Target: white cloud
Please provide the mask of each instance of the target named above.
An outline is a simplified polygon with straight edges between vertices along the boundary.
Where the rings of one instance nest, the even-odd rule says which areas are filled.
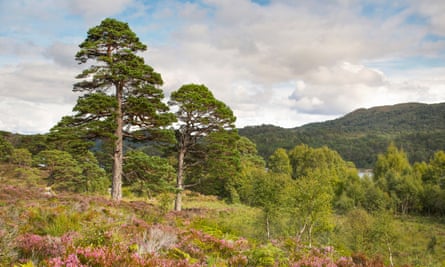
[[[63,104],[75,102],[75,95],[71,93],[72,85],[75,81],[74,77],[77,73],[71,69],[61,68],[58,66],[43,62],[38,63],[25,63],[13,66],[4,67],[0,69],[0,79],[2,82],[0,85],[0,97],[11,97],[37,103],[63,103]]]
[[[361,65],[356,65],[346,62],[329,67],[322,66],[313,71],[308,72],[303,78],[304,80],[298,82],[294,91],[290,94],[289,99],[294,101],[292,108],[300,112],[315,114],[343,114],[357,108],[388,100],[385,96],[389,83],[381,72]]]
[[[445,12],[445,2],[441,1],[433,0],[413,1],[412,2],[413,8],[413,12],[415,12],[419,15],[424,17],[423,18],[427,20],[435,34],[439,34],[441,35],[445,34],[445,19],[443,15]]]
[[[202,83],[208,86],[216,96],[231,107],[238,118],[238,126],[267,123],[290,127],[314,120],[322,120],[343,114],[356,108],[407,101],[423,101],[432,102],[445,101],[443,92],[445,72],[440,68],[433,69],[427,65],[429,61],[443,58],[445,42],[439,37],[445,35],[445,20],[442,15],[445,5],[436,1],[390,1],[306,0],[302,1],[274,0],[266,5],[258,5],[248,0],[154,1],[131,0],[99,1],[76,0],[62,1],[48,0],[38,1],[25,0],[21,1],[0,1],[0,19],[5,33],[0,38],[0,99],[9,99],[5,106],[26,110],[35,109],[41,118],[49,118],[43,109],[44,104],[54,109],[54,116],[62,117],[67,105],[74,106],[76,96],[71,91],[75,75],[86,66],[78,66],[74,60],[77,45],[84,39],[88,28],[97,24],[106,16],[112,16],[129,23],[150,49],[143,57],[164,77],[166,95],[186,83]],[[427,64],[412,67],[414,57],[425,59],[428,55]],[[364,4],[377,7],[375,13],[365,14]],[[28,123],[20,123],[34,129],[22,127],[26,132],[40,127]],[[11,121],[0,113],[0,122]],[[440,35],[437,39],[427,37],[432,34]],[[417,15],[421,21],[410,22]]]
[[[427,30],[415,24],[409,25],[404,23],[411,14],[409,9],[382,20],[362,17],[357,13],[358,5],[349,3],[332,4],[309,1],[305,4],[283,1],[273,1],[269,6],[260,6],[247,1],[235,1],[236,10],[232,1],[207,0],[210,16],[203,16],[203,9],[195,6],[189,10],[180,27],[174,31],[170,46],[157,46],[154,54],[148,54],[153,65],[162,73],[169,92],[178,88],[180,84],[190,82],[205,83],[221,99],[230,105],[238,115],[240,125],[259,120],[273,122],[292,121],[299,122],[301,117],[310,118],[317,116],[327,117],[343,114],[359,107],[395,103],[402,100],[415,100],[414,84],[394,82],[382,72],[357,62],[375,59],[417,55],[420,44],[432,50],[441,48],[421,41]],[[290,86],[298,81],[305,84],[305,88]],[[190,19],[195,11],[199,19]],[[172,15],[177,13],[170,9]]]
[[[19,41],[13,38],[0,36],[0,56],[19,57],[34,57],[36,53],[41,52],[42,48],[38,46],[34,43],[31,41]]]
[[[75,60],[75,53],[79,50],[78,46],[74,44],[70,44],[57,41],[49,46],[42,54],[47,58],[52,60],[61,67],[66,68],[80,68],[78,64]]]
[[[68,5],[71,9],[73,13],[84,17],[88,20],[95,20],[95,21],[103,19],[105,17],[112,16],[123,11],[126,8],[132,4],[133,0],[115,0],[111,1],[107,0],[93,0],[95,1],[87,0],[70,0]]]
[[[306,81],[317,84],[332,85],[365,84],[371,86],[380,86],[384,85],[385,81],[382,73],[376,70],[368,68],[362,65],[355,65],[348,62],[343,62],[332,67],[319,66],[316,70],[308,72],[306,75],[304,75]]]
[[[437,79],[445,74],[445,69],[438,69],[436,74],[428,73],[422,73],[422,71],[413,71],[411,75],[391,79],[385,76],[382,72],[359,65],[354,65],[350,63],[343,63],[328,67],[321,67],[316,71],[311,72],[306,75],[304,81],[299,81],[291,94],[288,98],[293,101],[292,108],[301,113],[320,114],[335,114],[340,115],[362,107],[368,107],[406,102],[422,102],[431,103],[445,101],[445,95],[443,94],[445,79]]]
[[[44,133],[49,131],[60,119],[60,115],[62,114],[69,115],[72,108],[72,105],[51,103],[37,103],[33,101],[28,101],[11,97],[6,97],[2,96],[0,99],[0,124],[0,129],[5,131],[21,133]]]

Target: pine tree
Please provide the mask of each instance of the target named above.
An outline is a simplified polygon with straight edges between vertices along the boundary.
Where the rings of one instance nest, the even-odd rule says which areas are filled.
[[[170,124],[174,119],[174,115],[168,112],[168,106],[161,101],[164,96],[160,87],[163,83],[161,75],[155,72],[151,66],[145,64],[144,59],[135,54],[146,50],[146,46],[139,39],[126,23],[107,17],[101,24],[90,29],[86,39],[79,45],[80,50],[76,55],[76,60],[80,63],[93,63],[76,77],[82,80],[74,85],[73,91],[86,93],[80,97],[74,109],[76,113],[72,125],[81,126],[89,132],[91,136],[108,136],[114,141],[113,152],[112,185],[112,198],[119,201],[122,196],[123,144],[124,137],[139,138],[147,138],[147,130],[154,129]]]
[[[216,99],[208,88],[203,85],[189,84],[183,86],[179,89],[171,94],[171,98],[170,105],[174,106],[178,108],[176,114],[178,121],[179,127],[176,132],[178,157],[177,192],[175,203],[175,210],[180,212],[182,204],[182,195],[181,193],[184,188],[184,183],[185,157],[196,145],[200,138],[207,136],[213,132],[228,130],[233,130],[235,127],[234,123],[236,119],[231,109],[222,102]]]

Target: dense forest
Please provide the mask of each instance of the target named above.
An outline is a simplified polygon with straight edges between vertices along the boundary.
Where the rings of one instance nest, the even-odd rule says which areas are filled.
[[[171,94],[168,102],[164,100],[161,75],[136,54],[146,49],[126,23],[109,18],[89,30],[75,58],[80,63],[94,62],[79,74],[73,91],[82,93],[73,109],[73,115],[63,117],[47,134],[25,135],[0,132],[0,263],[9,266],[441,266],[445,261],[444,231],[445,201],[445,155],[442,136],[444,132],[444,105],[407,104],[358,110],[337,120],[287,130],[271,126],[248,127],[238,131],[235,127],[236,118],[229,106],[217,99],[206,85],[185,84]],[[372,175],[359,176],[357,166],[372,168]]]
[[[358,168],[372,168],[377,158],[376,155],[384,152],[390,143],[394,142],[406,152],[411,163],[428,160],[436,151],[445,149],[445,103],[435,104],[405,103],[392,106],[383,106],[366,109],[359,109],[337,119],[325,122],[308,124],[297,128],[287,129],[270,125],[247,127],[238,130],[241,135],[247,137],[256,143],[260,155],[267,159],[278,147],[289,149],[299,144],[305,144],[315,147],[327,146],[335,150],[346,160],[354,162]]]

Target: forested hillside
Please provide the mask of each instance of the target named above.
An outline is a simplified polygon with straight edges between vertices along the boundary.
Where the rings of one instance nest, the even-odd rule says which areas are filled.
[[[348,114],[341,118],[325,122],[308,124],[297,128],[287,129],[270,125],[247,127],[238,130],[241,136],[245,136],[254,141],[261,156],[267,158],[278,148],[290,149],[299,144],[306,144],[313,147],[327,146],[336,151],[346,160],[354,162],[359,168],[371,168],[374,164],[378,153],[384,152],[390,142],[393,142],[407,153],[411,162],[426,161],[433,155],[436,150],[445,150],[445,103],[435,104],[407,103],[390,106],[383,106],[366,109],[359,109]]]

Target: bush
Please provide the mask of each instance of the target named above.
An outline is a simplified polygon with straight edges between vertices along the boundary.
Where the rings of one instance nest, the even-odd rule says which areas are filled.
[[[16,240],[17,246],[19,253],[20,258],[29,259],[34,260],[39,262],[49,257],[55,257],[64,255],[67,249],[72,246],[74,234],[69,232],[61,237],[54,237],[49,235],[43,236],[28,233],[18,237]]]
[[[14,150],[14,148],[11,143],[7,141],[4,137],[0,135],[0,162],[7,162],[10,158]]]
[[[255,266],[275,266],[279,265],[280,266],[284,264],[285,264],[286,260],[284,253],[284,252],[270,243],[268,243],[268,244],[252,250],[249,254],[249,264]]]
[[[18,165],[22,167],[29,167],[31,166],[33,161],[32,159],[32,155],[27,148],[20,148],[18,149],[14,149],[10,158],[10,162],[13,164]]]

